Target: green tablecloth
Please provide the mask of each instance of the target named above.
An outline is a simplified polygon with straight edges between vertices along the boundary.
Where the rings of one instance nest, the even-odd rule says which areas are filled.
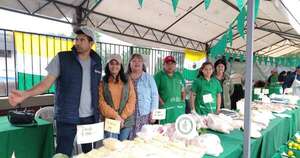
[[[291,118],[276,118],[270,122],[268,128],[262,131],[262,137],[255,139],[251,139],[251,158],[267,158],[272,157],[283,143],[286,143],[289,139],[296,131],[300,130],[300,109],[296,109],[296,110],[284,112],[287,114],[291,115]],[[209,132],[217,135],[220,137],[224,151],[219,157],[228,158],[237,158],[242,157],[243,151],[243,132],[240,130],[235,130],[228,134],[223,134],[218,132],[210,131]],[[210,156],[205,155],[204,158],[209,158]]]
[[[8,122],[7,117],[0,117],[0,158],[11,158],[12,153],[15,152],[15,158],[50,158],[53,156],[54,150],[53,133],[53,129],[52,124],[46,121],[39,119],[37,121],[39,125],[32,127],[17,127],[13,126]]]
[[[273,155],[272,158],[282,158],[281,155],[281,153],[285,152],[286,154],[288,151],[289,150],[293,151],[295,157],[298,158],[300,157],[300,151],[299,150],[289,149],[288,148],[286,144],[284,145],[283,145],[279,148],[278,152]]]

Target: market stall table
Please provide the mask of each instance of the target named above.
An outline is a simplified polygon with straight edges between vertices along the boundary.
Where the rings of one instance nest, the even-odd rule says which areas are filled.
[[[7,117],[5,116],[0,118],[0,158],[11,158],[14,151],[16,158],[51,158],[54,152],[53,129],[52,124],[46,121],[41,119],[37,119],[37,125],[30,127],[16,127],[11,125],[8,121]]]
[[[251,157],[256,158],[261,158],[272,157],[283,143],[287,142],[287,141],[296,131],[300,130],[300,108],[290,111],[284,112],[292,117],[288,118],[277,118],[271,121],[266,129],[262,131],[262,137],[255,139],[251,139]],[[225,134],[209,130],[209,132],[217,135],[220,137],[224,151],[219,157],[234,158],[242,157],[243,137],[243,132],[240,130],[234,130],[229,134]],[[210,158],[206,154],[205,158]]]

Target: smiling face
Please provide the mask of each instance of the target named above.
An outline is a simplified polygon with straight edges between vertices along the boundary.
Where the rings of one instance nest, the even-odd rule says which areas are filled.
[[[204,66],[201,71],[202,71],[203,74],[205,78],[210,78],[213,72],[213,66],[209,64],[208,64]]]
[[[135,58],[131,59],[130,63],[130,67],[132,72],[142,72],[143,70],[143,66],[144,62],[142,58],[138,57],[133,57]]]
[[[111,75],[116,76],[119,74],[121,68],[121,64],[116,60],[111,60],[109,63],[109,70],[111,74]]]
[[[163,67],[164,65],[164,69],[167,74],[171,74],[175,72],[176,68],[176,63],[171,61],[164,63]]]
[[[221,64],[218,64],[216,68],[216,72],[219,73],[224,73],[225,71],[225,65]]]

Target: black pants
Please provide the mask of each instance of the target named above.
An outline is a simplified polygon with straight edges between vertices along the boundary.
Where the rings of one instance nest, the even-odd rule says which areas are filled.
[[[190,103],[188,99],[185,99],[186,108],[185,109],[185,113],[187,114],[191,113],[191,108]]]
[[[236,102],[243,98],[244,98],[244,92],[243,88],[241,84],[235,84],[234,87],[234,92],[231,96],[230,99],[231,97],[231,109],[236,110],[237,106],[236,108]]]
[[[60,122],[56,122],[57,131],[56,142],[57,142],[56,153],[61,153],[69,156],[70,157],[72,156],[73,146],[74,139],[76,135],[77,131],[77,124],[72,124]],[[96,123],[94,121],[94,117],[92,116],[90,117],[80,118],[80,125]],[[83,152],[86,153],[92,150],[92,143],[87,143],[89,144],[83,144],[81,145],[82,149]]]

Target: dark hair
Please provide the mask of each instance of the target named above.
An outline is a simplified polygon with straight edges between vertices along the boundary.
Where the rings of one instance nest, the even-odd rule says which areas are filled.
[[[78,35],[81,34],[82,34],[86,36],[87,37],[89,42],[93,42],[93,39],[89,36],[85,34],[82,30],[79,30],[74,33]]]
[[[279,82],[284,82],[286,77],[287,76],[283,76],[287,73],[286,71],[283,71],[279,74],[278,79]]]
[[[143,59],[142,55],[136,53],[132,55],[131,56],[131,57],[128,64],[127,70],[127,74],[133,73],[132,72],[130,63],[134,58],[138,58]],[[146,67],[144,63],[143,64],[142,70],[145,72],[146,72]]]
[[[117,76],[116,80],[118,83],[119,78],[120,76],[120,78],[123,83],[127,83],[128,81],[128,79],[125,73],[124,74],[124,69],[122,64],[121,63],[121,67],[118,75]],[[109,68],[109,63],[107,63],[105,67],[105,74],[103,78],[103,81],[107,83],[108,83],[109,79],[109,78],[111,75]]]
[[[257,88],[261,88],[265,87],[266,84],[265,81],[259,80],[255,82],[254,87]]]
[[[213,64],[211,62],[207,61],[205,62],[204,62],[198,72],[197,78],[201,77],[199,76],[204,76],[202,72],[202,70],[203,70],[205,66],[210,65],[211,65],[212,68],[213,66]]]
[[[215,62],[214,67],[215,70],[216,68],[219,64],[223,64],[225,67],[225,72],[227,69],[226,61],[223,59],[219,59]]]

